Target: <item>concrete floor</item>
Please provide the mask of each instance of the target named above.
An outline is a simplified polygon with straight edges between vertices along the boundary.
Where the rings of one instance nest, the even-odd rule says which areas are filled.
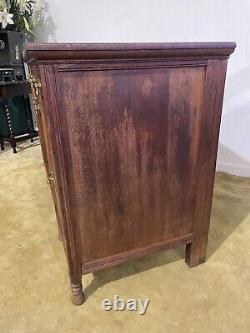
[[[166,251],[114,268],[104,270],[93,275],[89,274],[83,277],[83,281],[88,299],[86,303],[79,307],[75,307],[70,303],[67,267],[62,245],[57,239],[57,229],[52,201],[44,170],[39,143],[31,145],[26,143],[19,146],[21,150],[15,155],[9,150],[0,153],[0,172],[1,176],[0,197],[0,271],[0,333],[42,333],[119,332],[218,333],[250,333],[250,327],[250,180],[218,173],[216,179],[209,242],[208,261],[204,264],[192,269],[188,268],[184,262],[182,249]],[[101,301],[105,298],[113,298],[115,293],[126,300],[130,298],[150,298],[150,303],[145,315],[141,316],[136,312],[122,311],[104,312],[101,308]]]

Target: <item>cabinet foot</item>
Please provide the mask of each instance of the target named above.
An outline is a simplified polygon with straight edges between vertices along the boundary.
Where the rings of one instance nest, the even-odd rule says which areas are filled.
[[[185,261],[189,267],[194,267],[199,265],[200,263],[199,253],[199,249],[195,243],[190,243],[192,244],[187,244],[186,247]]]
[[[71,299],[72,303],[77,306],[83,304],[85,300],[85,299],[82,288],[82,284],[71,284],[71,293],[72,291]]]

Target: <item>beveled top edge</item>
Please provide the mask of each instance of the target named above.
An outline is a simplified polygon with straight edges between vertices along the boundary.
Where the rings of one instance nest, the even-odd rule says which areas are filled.
[[[29,61],[39,60],[74,59],[100,58],[109,57],[113,58],[122,57],[126,58],[131,57],[158,57],[163,56],[175,57],[198,56],[229,56],[234,50],[237,44],[233,42],[195,42],[187,43],[44,43],[40,44],[34,43],[27,44],[26,49],[26,59]]]
[[[94,50],[98,51],[103,50],[153,50],[176,49],[209,49],[207,48],[219,49],[224,48],[233,49],[237,46],[235,42],[185,42],[183,43],[31,43],[27,44],[27,50],[44,50],[48,51],[79,50]]]

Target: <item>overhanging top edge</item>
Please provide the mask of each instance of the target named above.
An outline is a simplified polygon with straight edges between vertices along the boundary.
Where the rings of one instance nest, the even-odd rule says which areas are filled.
[[[165,56],[174,57],[197,56],[229,56],[234,50],[237,44],[233,42],[197,42],[195,43],[45,43],[39,44],[35,43],[27,44],[26,51],[26,58],[28,61],[41,60],[79,59],[94,58],[117,57],[157,57]]]

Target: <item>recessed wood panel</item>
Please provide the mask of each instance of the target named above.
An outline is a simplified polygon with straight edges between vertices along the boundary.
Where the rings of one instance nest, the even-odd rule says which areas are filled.
[[[125,252],[191,233],[193,228],[194,202],[201,120],[204,97],[205,66],[191,67],[117,70],[57,72],[58,93],[60,104],[59,112],[63,126],[61,136],[65,141],[65,155],[70,167],[67,171],[66,180],[69,185],[68,189],[73,218],[77,226],[77,243],[79,244],[83,263]]]

